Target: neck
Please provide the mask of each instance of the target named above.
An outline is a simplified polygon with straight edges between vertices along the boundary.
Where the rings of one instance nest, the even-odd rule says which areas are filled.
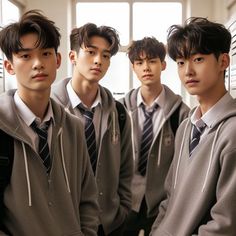
[[[149,107],[153,102],[160,94],[162,90],[162,86],[156,86],[156,87],[154,86],[150,87],[146,86],[142,86],[141,89],[141,94],[144,101]]]
[[[50,97],[50,90],[49,93],[47,95],[40,93],[36,93],[38,94],[28,92],[26,96],[20,92],[18,90],[19,94],[19,95],[22,100],[34,114],[42,120],[43,120],[47,111],[48,106]]]
[[[89,83],[86,81],[81,81],[77,79],[73,79],[72,77],[72,87],[80,99],[87,107],[91,107],[96,98],[99,86],[97,83]]]

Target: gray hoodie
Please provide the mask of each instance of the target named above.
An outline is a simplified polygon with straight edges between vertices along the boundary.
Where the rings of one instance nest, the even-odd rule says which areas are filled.
[[[166,181],[166,186],[168,198],[160,204],[160,212],[153,226],[151,236],[188,236],[192,235],[205,236],[236,236],[236,147],[235,143],[236,137],[236,102],[232,99],[226,106],[222,107],[222,112],[215,119],[209,130],[195,149],[190,158],[189,155],[189,139],[191,131],[191,125],[190,118],[184,121],[179,128],[176,137],[176,150],[173,162]]]
[[[83,128],[81,123],[77,118],[70,115],[64,111],[64,109],[52,100],[51,101],[54,118],[55,123],[52,128],[51,154],[52,162],[52,168],[48,176],[38,154],[34,150],[32,142],[21,125],[17,112],[13,98],[15,91],[8,91],[7,93],[0,96],[0,128],[14,138],[14,159],[10,183],[6,188],[4,195],[4,202],[6,209],[5,215],[3,223],[13,236],[19,236],[56,236],[63,235],[67,236],[71,235],[76,236],[95,236],[98,224],[98,215],[97,194],[96,187],[87,152],[83,132]],[[6,235],[1,230],[0,235]]]
[[[151,147],[149,153],[147,167],[145,197],[148,209],[147,213],[149,217],[153,217],[157,215],[158,211],[159,204],[165,197],[164,184],[166,176],[173,158],[174,148],[174,135],[171,127],[170,120],[171,115],[179,108],[178,117],[176,123],[180,124],[188,115],[189,109],[182,101],[182,98],[178,95],[174,94],[167,86],[163,85],[164,91],[165,89],[166,102],[163,113],[164,113],[164,119],[162,124],[160,124],[157,133],[154,134],[154,139]],[[132,140],[134,152],[133,153],[133,160],[137,160],[139,153],[140,146],[138,134],[138,117],[137,98],[138,88],[130,91],[125,97],[126,98],[120,100],[126,107],[129,113],[131,119],[132,129]],[[139,211],[139,210],[143,196],[140,196],[141,192],[140,186],[134,177],[132,183],[132,207],[134,211]]]
[[[98,201],[100,208],[100,221],[103,226],[105,233],[108,234],[120,226],[124,221],[131,207],[131,192],[130,188],[133,170],[130,121],[128,115],[121,135],[118,120],[118,114],[116,108],[115,101],[110,92],[105,87],[99,86],[102,102],[102,120],[100,126],[100,139],[98,151],[98,158],[96,170],[96,180],[99,193]],[[72,107],[67,93],[66,86],[70,79],[70,78],[59,81],[59,82],[53,86],[52,97],[64,107],[68,111],[75,115],[75,111]],[[78,115],[79,119],[83,119],[82,115]]]

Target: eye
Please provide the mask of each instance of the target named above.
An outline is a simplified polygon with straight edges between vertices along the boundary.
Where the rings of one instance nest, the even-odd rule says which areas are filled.
[[[86,53],[90,55],[95,55],[95,51],[92,49],[88,49],[84,51],[86,52]]]
[[[200,62],[203,62],[204,60],[204,58],[202,57],[196,57],[195,59],[194,57],[194,62],[198,62],[196,63]]]
[[[48,57],[53,54],[49,51],[45,51],[44,53],[43,51],[43,56]]]
[[[29,59],[30,57],[30,55],[25,53],[26,54],[21,54],[20,57],[21,58],[25,60]]]
[[[142,61],[135,61],[135,63],[134,61],[135,65],[142,65]]]
[[[111,55],[110,57],[110,54],[105,54],[102,56],[106,59],[110,59]]]
[[[150,59],[150,63],[156,63],[156,60],[152,59],[151,61]]]
[[[182,67],[184,65],[184,61],[182,60],[176,60],[177,65],[178,67]]]

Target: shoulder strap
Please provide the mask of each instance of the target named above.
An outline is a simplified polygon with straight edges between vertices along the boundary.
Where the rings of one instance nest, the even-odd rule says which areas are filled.
[[[118,114],[119,125],[120,129],[120,133],[122,134],[125,124],[126,120],[126,111],[124,107],[120,102],[116,100],[116,107]]]
[[[3,217],[4,211],[3,197],[5,188],[9,184],[12,170],[12,167],[14,155],[14,139],[6,133],[4,131],[0,130],[0,222],[1,222],[2,222],[1,219]],[[1,223],[0,223],[0,230],[2,227]]]
[[[180,104],[171,116],[170,119],[171,128],[173,132],[174,136],[175,136],[177,129],[179,125],[179,115],[181,104]]]

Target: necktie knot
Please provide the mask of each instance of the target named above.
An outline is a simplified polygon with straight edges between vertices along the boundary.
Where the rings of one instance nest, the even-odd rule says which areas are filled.
[[[38,134],[40,134],[42,132],[47,134],[47,132],[51,122],[51,119],[45,122],[44,123],[41,128],[40,126],[39,128],[39,126],[35,120],[31,123],[31,128]]]
[[[142,102],[141,107],[142,108],[145,118],[147,119],[152,118],[152,117],[154,113],[158,108],[158,104],[155,103],[154,107],[153,107],[152,111],[147,111],[144,104]]]

